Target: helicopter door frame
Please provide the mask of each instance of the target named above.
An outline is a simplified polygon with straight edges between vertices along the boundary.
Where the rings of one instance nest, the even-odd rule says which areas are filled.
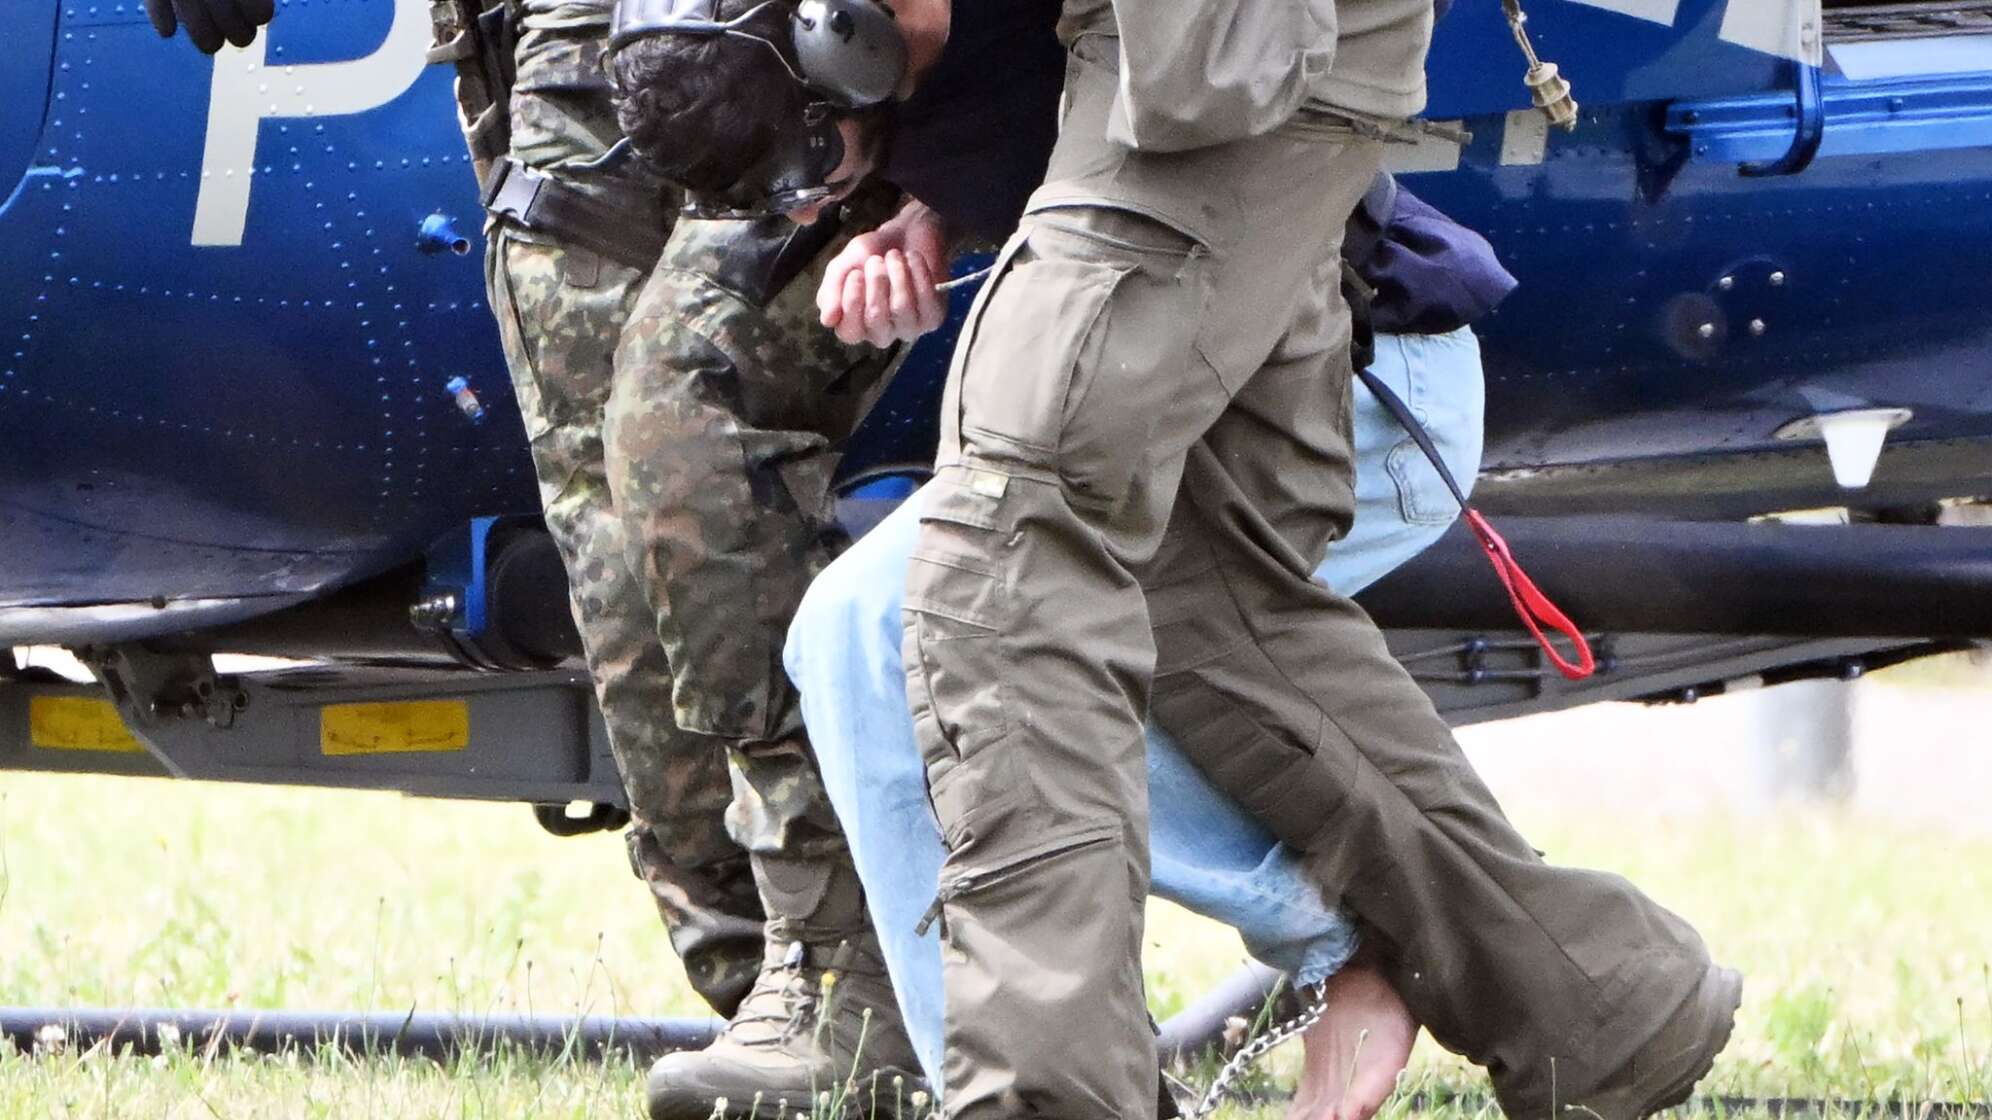
[[[27,19],[16,25],[7,50],[10,65],[0,69],[0,214],[6,213],[28,179],[35,153],[48,118],[60,4],[49,0],[38,19]]]

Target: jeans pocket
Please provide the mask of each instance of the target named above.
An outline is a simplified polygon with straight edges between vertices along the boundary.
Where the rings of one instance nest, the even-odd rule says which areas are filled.
[[[1434,466],[1415,441],[1408,437],[1391,449],[1386,459],[1386,467],[1397,490],[1400,514],[1407,523],[1426,525],[1448,525],[1459,515],[1460,507]]]

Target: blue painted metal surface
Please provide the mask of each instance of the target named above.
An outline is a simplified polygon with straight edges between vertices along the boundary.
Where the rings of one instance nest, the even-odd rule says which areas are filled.
[[[1896,442],[1992,435],[1992,382],[1982,375],[1992,357],[1992,272],[1979,264],[1992,255],[1992,148],[1949,151],[1939,163],[1913,152],[1884,157],[1819,157],[1802,175],[1745,180],[1733,164],[1690,160],[1686,140],[1654,129],[1662,106],[1635,104],[1590,108],[1575,136],[1552,138],[1544,163],[1500,166],[1498,120],[1469,121],[1479,137],[1457,173],[1406,176],[1413,190],[1491,239],[1522,286],[1481,328],[1489,375],[1487,455],[1490,467],[1513,469],[1686,455],[1745,454],[1772,450],[1776,428],[1799,416],[1843,408],[1901,404],[1917,413]]]
[[[1810,104],[1818,114],[1816,154],[1827,156],[1890,155],[1992,146],[1992,73],[1855,82],[1833,77],[1819,78],[1815,71],[1816,95]],[[1791,145],[1796,131],[1791,94],[1679,102],[1667,107],[1666,129],[1688,139],[1694,159],[1728,164],[1778,159]]]
[[[1797,174],[1807,168],[1818,154],[1824,133],[1825,111],[1819,67],[1804,63],[1789,64],[1795,101],[1786,107],[1784,114],[1791,122],[1791,136],[1787,148],[1773,160],[1744,163],[1738,168],[1741,174],[1751,177]]]
[[[207,61],[182,43],[159,41],[136,4],[62,7],[50,118],[28,186],[0,218],[0,288],[9,294],[0,394],[0,550],[37,561],[9,567],[0,598],[9,603],[310,591],[350,581],[413,556],[448,528],[482,512],[533,508],[532,475],[483,294],[478,257],[421,254],[416,232],[427,214],[477,215],[472,177],[452,120],[446,69],[423,70],[406,91],[367,112],[266,120],[256,128],[254,173],[239,247],[192,244],[201,177],[228,173],[203,164],[213,71],[238,60]],[[365,57],[381,46],[392,16],[391,0],[314,0],[285,4],[273,29],[264,91],[314,62]],[[461,374],[490,404],[493,422],[475,426],[456,406],[444,383]]]
[[[407,70],[408,87],[361,111],[330,104],[252,124],[256,154],[238,246],[194,244],[198,195],[230,170],[213,164],[216,66],[181,43],[157,41],[133,2],[89,8],[30,0],[54,32],[52,101],[45,128],[35,96],[0,102],[0,159],[11,137],[40,133],[31,171],[0,221],[0,556],[0,607],[315,593],[409,561],[474,518],[533,511],[534,477],[483,293],[476,201],[442,67]],[[1455,170],[1407,177],[1416,192],[1488,235],[1524,284],[1483,329],[1489,376],[1489,466],[1512,473],[1576,471],[1633,460],[1739,461],[1778,448],[1772,433],[1799,415],[1874,404],[1914,409],[1897,442],[1992,441],[1992,269],[1992,150],[1975,130],[1992,73],[1824,85],[1821,149],[1799,175],[1745,180],[1736,167],[1789,150],[1795,101],[1782,61],[1720,40],[1723,0],[1682,0],[1672,27],[1577,4],[1540,0],[1531,27],[1539,47],[1574,79],[1586,110],[1577,133],[1529,140],[1519,61],[1495,5],[1459,5],[1434,49],[1432,117],[1464,120],[1475,135]],[[285,0],[252,98],[278,100],[322,64],[380,56],[391,43],[395,0]],[[969,292],[955,293],[949,330],[925,341],[848,452],[848,474],[923,463],[931,455],[940,379]],[[1976,479],[1891,480],[1885,469],[1872,499],[1904,502],[1981,487]],[[421,229],[439,214],[474,241],[472,253],[424,252]],[[453,378],[478,398],[483,424],[458,405]],[[24,87],[12,43],[1,92]]]
[[[1681,0],[1670,24],[1630,17],[1598,5],[1557,0],[1529,0],[1530,33],[1541,57],[1555,62],[1574,86],[1577,99],[1586,106],[1658,101],[1763,91],[1779,88],[1780,66],[1772,57],[1723,40],[1720,33],[1728,4],[1764,2],[1768,0]],[[1525,66],[1512,46],[1499,3],[1455,3],[1438,29],[1427,69],[1430,91],[1428,115],[1436,119],[1466,118],[1529,106],[1521,79]]]
[[[55,37],[55,11],[52,4],[45,9],[32,8],[11,24],[5,66],[0,68],[0,120],[0,210],[4,210],[5,201],[15,193],[31,163],[35,145],[42,128],[46,108]]]

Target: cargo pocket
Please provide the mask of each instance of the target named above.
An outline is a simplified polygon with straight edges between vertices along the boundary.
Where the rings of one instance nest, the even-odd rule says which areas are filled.
[[[914,671],[909,681],[911,703],[936,812],[945,833],[955,829],[959,806],[980,804],[1007,784],[981,770],[961,797],[951,801],[938,795],[943,786],[969,776],[953,777],[1012,730],[1012,705],[1008,703],[998,642],[1012,606],[1006,579],[997,558],[1000,542],[1013,528],[1001,499],[1007,477],[977,468],[947,467],[918,494],[920,529],[907,569],[903,618],[907,631],[905,655]]]
[[[1011,1085],[1028,1100],[1068,1096],[1068,1107],[1137,1097],[1144,1078],[1152,1095],[1154,1071],[1099,1052],[1141,1022],[1144,1010],[1138,953],[1139,915],[1117,820],[1071,821],[1027,844],[1001,844],[1001,852],[964,851],[944,872],[941,890],[921,927],[939,922],[945,972],[944,1079],[950,1094],[974,1100],[978,1093]],[[1081,1086],[1064,1081],[1078,1054],[1095,1052]],[[1010,822],[1020,833],[1031,819],[1017,816]]]
[[[937,468],[945,467],[959,460],[963,451],[961,438],[962,376],[967,358],[980,334],[980,327],[990,302],[1027,239],[1027,231],[1019,230],[1003,245],[991,266],[989,277],[977,292],[964,319],[952,356],[942,395],[940,433],[936,463]]]
[[[1208,298],[1206,250],[1192,238],[1146,216],[1107,207],[1064,213],[1052,210],[1034,215],[984,307],[978,333],[959,359],[958,431],[966,457],[1053,471],[1075,506],[1100,510],[1118,507],[1148,467],[1155,422],[1193,379],[1207,376],[1190,359]]]
[[[529,439],[537,442],[549,432],[579,424],[592,428],[598,425],[612,384],[617,340],[625,317],[626,286],[603,286],[601,259],[589,250],[527,242],[500,232],[499,273],[490,284],[520,410]]]
[[[1014,460],[1033,467],[1055,467],[1061,439],[1074,396],[1073,381],[1082,347],[1095,330],[1114,292],[1133,267],[1088,260],[1044,259],[1023,250],[1013,255],[1008,271],[994,281],[982,314],[977,337],[966,354],[960,376],[959,428],[965,444],[983,457]]]
[[[543,248],[516,241],[501,227],[491,230],[493,244],[487,262],[487,292],[500,332],[516,403],[529,441],[544,435],[550,428],[540,390],[534,336],[527,332],[514,281],[514,254],[545,252]]]
[[[1033,871],[1093,849],[1117,848],[1122,825],[1116,820],[1096,820],[1058,831],[1021,846],[1018,850],[981,864],[975,860],[976,838],[970,835],[962,844],[965,867],[946,876],[917,933],[923,934],[934,921],[941,921],[944,939],[954,927],[947,917],[950,907],[969,897],[974,907],[992,906],[999,911],[1015,911],[1020,894],[1027,898],[1032,888],[1013,883]],[[1005,892],[1006,883],[1016,888]]]

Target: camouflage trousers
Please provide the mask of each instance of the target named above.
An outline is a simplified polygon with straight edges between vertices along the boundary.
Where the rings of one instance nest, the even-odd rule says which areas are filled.
[[[778,881],[761,883],[776,918],[807,919],[847,850],[803,735],[798,705],[779,660],[787,625],[809,581],[846,542],[831,514],[830,480],[841,443],[886,385],[891,355],[839,344],[816,323],[814,294],[823,269],[848,235],[801,234],[786,221],[762,226],[685,221],[675,230],[660,267],[647,275],[582,250],[535,243],[502,228],[493,235],[486,277],[532,448],[548,525],[567,562],[573,609],[631,807],[631,863],[650,888],[693,985],[715,1008],[729,1014],[762,964],[761,908],[746,856],[774,857]],[[890,199],[879,198],[853,215],[859,230],[883,217]]]
[[[647,599],[628,563],[622,522],[614,509],[604,463],[602,424],[613,386],[615,343],[646,274],[580,250],[522,241],[502,228],[492,230],[487,259],[488,289],[531,447],[548,527],[567,564],[571,602],[611,745],[625,785],[633,822],[629,838],[632,867],[648,886],[694,989],[722,1014],[729,1015],[751,985],[762,961],[762,909],[745,853],[726,831],[723,818],[732,797],[726,753],[706,737],[681,730],[672,719],[670,670]]]
[[[770,900],[771,918],[806,918],[820,899],[830,861],[850,858],[803,733],[799,702],[780,660],[788,627],[810,581],[849,541],[833,516],[831,480],[843,442],[874,403],[893,370],[892,354],[840,343],[819,324],[814,295],[828,262],[854,232],[871,228],[889,212],[891,192],[865,192],[835,225],[803,228],[780,218],[759,222],[680,220],[620,335],[605,435],[609,483],[637,579],[649,596],[665,651],[675,670],[675,722],[731,744],[736,789],[729,822],[731,835],[752,853],[815,861],[791,886],[792,903]]]

